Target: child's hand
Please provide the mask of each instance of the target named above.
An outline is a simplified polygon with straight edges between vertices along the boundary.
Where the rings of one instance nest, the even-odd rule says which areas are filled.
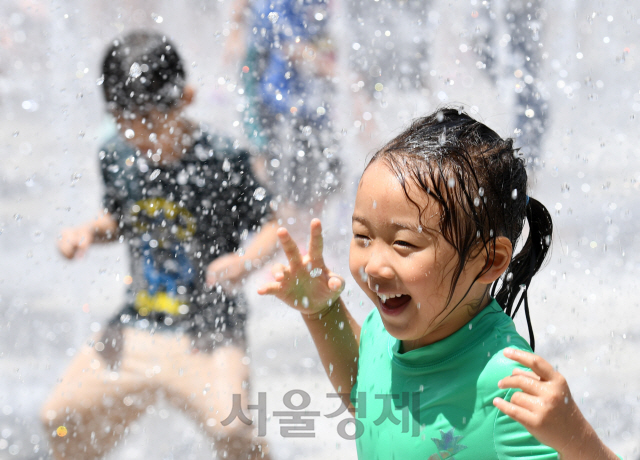
[[[68,259],[72,259],[75,257],[82,257],[88,248],[93,243],[94,237],[94,231],[91,226],[83,225],[81,226],[63,229],[57,244],[59,250],[62,255]]]
[[[521,424],[534,436],[541,442],[559,451],[569,442],[573,434],[570,429],[576,424],[576,414],[582,419],[580,412],[571,395],[567,382],[561,374],[555,371],[547,361],[535,354],[509,348],[503,350],[504,356],[532,369],[533,373],[516,367],[511,376],[502,379],[497,385],[502,389],[513,388],[522,390],[522,392],[514,392],[509,403],[501,398],[494,398],[494,405],[503,412]]]
[[[275,296],[297,310],[306,315],[313,315],[324,311],[335,302],[344,288],[344,281],[341,277],[327,269],[322,256],[323,244],[321,222],[317,219],[313,219],[310,226],[311,230],[311,235],[308,254],[302,257],[298,248],[286,229],[280,228],[277,233],[281,244],[289,262],[288,266],[277,264],[273,266],[272,273],[276,281],[264,284],[257,290],[260,295],[270,294]]]
[[[501,398],[495,398],[493,402],[496,407],[511,418],[520,423],[540,442],[551,447],[557,451],[562,459],[602,459],[617,458],[598,438],[593,429],[583,416],[572,397],[567,383],[564,377],[553,369],[550,363],[533,353],[508,348],[503,351],[505,356],[531,369],[532,373],[516,367],[510,375],[497,383],[500,389],[513,388],[522,390],[522,392],[513,392],[510,403]]]
[[[245,264],[245,259],[235,253],[231,253],[217,258],[208,265],[206,273],[206,282],[209,286],[220,285],[226,290],[239,282],[249,271]]]

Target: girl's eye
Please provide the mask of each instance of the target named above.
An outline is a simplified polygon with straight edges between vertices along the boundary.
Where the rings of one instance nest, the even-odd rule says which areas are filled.
[[[408,242],[400,240],[398,240],[393,243],[404,248],[413,248],[416,246]]]
[[[354,239],[358,240],[359,242],[365,246],[367,246],[370,244],[370,240],[366,235],[358,234],[354,234]]]

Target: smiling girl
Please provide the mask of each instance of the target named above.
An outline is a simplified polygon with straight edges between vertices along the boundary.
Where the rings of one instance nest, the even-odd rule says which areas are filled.
[[[258,293],[274,295],[302,313],[333,385],[354,411],[358,454],[361,459],[557,459],[613,459],[618,458],[600,441],[577,407],[563,378],[544,360],[531,353],[532,347],[517,333],[512,318],[523,303],[533,346],[526,289],[546,257],[553,229],[549,213],[540,202],[527,196],[525,163],[511,143],[458,109],[443,109],[416,122],[372,157],[360,181],[353,211],[353,236],[350,249],[350,270],[358,284],[376,306],[359,328],[339,296],[345,284],[342,278],[326,269],[322,256],[321,224],[317,219],[312,222],[309,252],[303,257],[285,228],[277,232],[290,264],[273,266],[274,281],[261,287]],[[527,220],[529,233],[520,252],[513,254]]]

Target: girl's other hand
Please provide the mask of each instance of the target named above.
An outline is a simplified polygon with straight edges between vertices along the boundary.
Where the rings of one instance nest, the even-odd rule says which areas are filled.
[[[272,267],[272,273],[275,281],[265,284],[257,290],[260,295],[272,294],[303,314],[310,316],[320,313],[332,306],[344,288],[344,282],[343,278],[328,270],[322,256],[323,246],[322,227],[319,219],[313,219],[310,225],[311,233],[308,254],[302,256],[298,247],[285,228],[278,228],[277,235],[290,265],[276,264]]]
[[[496,407],[511,418],[520,423],[540,442],[555,449],[562,460],[577,459],[614,459],[618,458],[600,441],[592,427],[585,419],[571,395],[568,384],[563,376],[553,368],[551,364],[533,353],[508,348],[503,351],[504,356],[518,362],[532,371],[515,368],[511,375],[498,382],[498,387],[502,389],[512,388],[523,390],[512,394],[510,403],[501,398],[495,398],[493,402]]]

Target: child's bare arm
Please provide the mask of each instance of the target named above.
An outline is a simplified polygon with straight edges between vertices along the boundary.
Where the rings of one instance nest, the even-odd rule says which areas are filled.
[[[327,269],[322,256],[323,241],[321,223],[317,218],[311,222],[311,236],[308,254],[302,257],[298,248],[286,229],[280,228],[277,233],[290,265],[276,264],[272,270],[275,281],[262,286],[257,292],[262,295],[269,294],[274,295],[301,313],[308,327],[326,371],[334,387],[338,393],[347,395],[342,400],[349,406],[348,396],[355,382],[357,370],[359,326],[349,313],[339,296],[344,287],[344,279]]]
[[[109,212],[101,212],[95,219],[75,227],[67,228],[63,229],[57,244],[59,250],[62,255],[70,260],[76,257],[82,257],[90,245],[96,242],[112,241],[117,236],[118,230],[118,222]]]
[[[599,439],[595,431],[583,416],[572,397],[566,380],[560,373],[554,370],[550,363],[535,354],[509,348],[504,350],[504,355],[531,369],[532,373],[516,367],[511,375],[501,380],[497,385],[501,388],[513,388],[523,390],[513,394],[510,403],[500,398],[494,398],[494,405],[504,413],[523,425],[527,430],[541,442],[558,451],[560,460],[580,459],[585,460],[618,460],[617,456]]]
[[[250,244],[245,249],[243,254],[235,253],[231,253],[217,258],[207,266],[206,283],[212,286],[219,282],[224,286],[228,285],[232,286],[250,273],[253,269],[258,268],[264,263],[276,252],[278,240],[277,233],[278,226],[275,220],[264,224],[254,237]]]

